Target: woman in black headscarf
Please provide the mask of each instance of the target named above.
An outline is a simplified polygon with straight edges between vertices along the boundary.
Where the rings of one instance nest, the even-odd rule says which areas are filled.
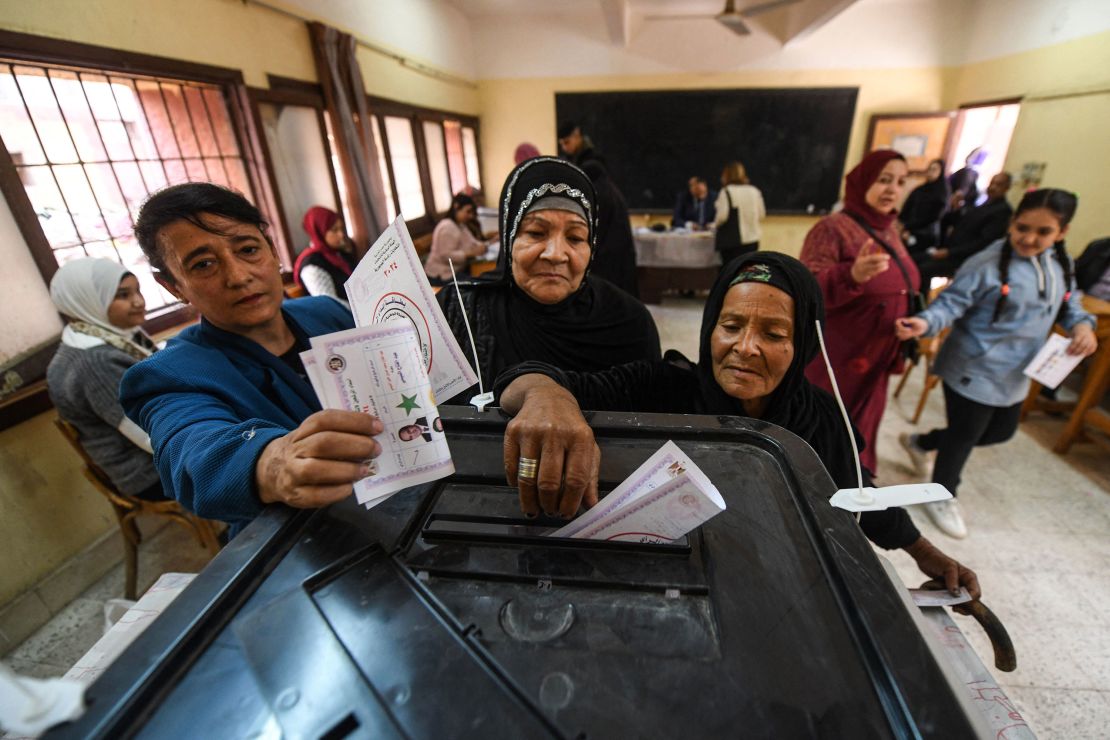
[[[660,356],[658,332],[646,307],[605,280],[589,274],[597,239],[597,202],[593,184],[583,171],[567,161],[551,157],[536,157],[519,164],[508,177],[501,193],[499,214],[501,249],[496,270],[478,279],[460,283],[461,305],[453,285],[440,290],[438,298],[453,332],[464,350],[472,348],[462,313],[465,308],[474,337],[482,380],[490,384],[503,369],[528,361],[539,361],[567,370],[594,371],[637,360],[657,360]],[[472,388],[447,402],[466,403],[475,392]]]
[[[506,432],[506,461],[510,484],[519,485],[524,513],[534,515],[541,510],[573,517],[583,496],[588,504],[596,503],[597,447],[579,409],[748,416],[773,423],[803,438],[818,453],[838,489],[857,486],[854,452],[834,398],[805,379],[805,369],[818,353],[816,322],[824,320],[823,298],[815,278],[801,262],[780,253],[759,252],[745,255],[729,263],[720,274],[704,308],[697,367],[683,361],[639,361],[596,373],[565,372],[533,361],[506,372],[495,382],[502,408],[516,417]],[[905,548],[925,574],[943,579],[952,591],[962,584],[977,598],[979,590],[975,574],[947,556],[922,537],[902,508],[864,513],[860,523],[866,535],[882,548]],[[539,475],[530,480],[517,476],[517,455],[538,460]],[[566,480],[563,486],[544,484],[545,476],[553,481]],[[543,455],[550,455],[557,463],[545,465]]]
[[[925,250],[938,245],[940,237],[940,221],[947,210],[950,197],[950,190],[948,182],[944,176],[945,160],[935,159],[930,162],[926,171],[926,181],[910,192],[899,214],[902,227],[902,238],[911,256],[919,263],[925,259]]]

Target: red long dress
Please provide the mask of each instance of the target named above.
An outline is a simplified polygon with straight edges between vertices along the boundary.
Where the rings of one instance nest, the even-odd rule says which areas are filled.
[[[852,280],[851,267],[870,237],[854,219],[842,212],[822,219],[807,233],[800,259],[813,273],[821,286],[826,306],[825,338],[830,358],[846,408],[867,444],[860,460],[873,473],[877,471],[877,449],[878,428],[885,408],[889,375],[901,373],[904,365],[895,333],[895,320],[908,314],[908,291],[905,279],[893,260],[887,270],[861,285]],[[897,252],[916,292],[920,282],[919,272],[892,225],[875,233]],[[819,355],[807,368],[806,375],[812,383],[831,392],[832,388],[822,359]],[[882,249],[876,244],[869,249]]]

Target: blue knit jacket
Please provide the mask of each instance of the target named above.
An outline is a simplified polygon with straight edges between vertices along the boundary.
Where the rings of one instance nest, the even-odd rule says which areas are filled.
[[[129,369],[122,379],[120,395],[125,414],[150,435],[156,465],[165,491],[198,516],[228,522],[234,535],[262,511],[254,476],[254,467],[266,444],[296,428],[307,416],[321,409],[311,386],[280,359],[252,341],[203,322],[185,330],[159,352]],[[284,302],[282,312],[296,335],[312,337],[354,327],[351,314],[331,297],[311,297]]]

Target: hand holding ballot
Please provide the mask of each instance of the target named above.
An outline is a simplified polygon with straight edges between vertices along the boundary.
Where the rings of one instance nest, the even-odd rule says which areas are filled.
[[[382,447],[372,438],[383,430],[382,422],[369,414],[335,410],[325,410],[311,415],[293,431],[267,445],[254,470],[260,500],[264,503],[280,502],[295,508],[315,508],[333,503],[351,494],[352,483],[366,476],[372,460],[381,454]]]

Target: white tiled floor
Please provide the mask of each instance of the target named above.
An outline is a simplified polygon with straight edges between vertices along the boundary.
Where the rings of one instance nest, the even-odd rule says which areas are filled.
[[[978,572],[986,602],[1004,622],[1015,645],[1019,669],[1009,674],[994,671],[997,680],[1041,739],[1110,738],[1110,525],[1110,460],[1096,445],[1079,444],[1064,458],[1051,452],[1051,444],[1064,422],[1039,414],[1023,424],[1015,439],[1003,445],[975,451],[966,469],[959,497],[969,520],[970,537],[962,542],[947,538],[915,511],[911,513],[927,538]],[[4,658],[18,671],[35,676],[60,675],[94,643],[103,628],[103,601],[123,594],[121,566],[67,607],[56,618]],[[891,400],[884,418],[879,445],[881,483],[894,484],[913,479],[906,459],[896,435],[913,427],[907,422],[921,390],[921,369],[916,369],[900,400]],[[199,571],[207,557],[178,527],[167,527],[143,546],[140,562],[140,592],[164,571]],[[702,302],[694,299],[669,299],[660,307],[652,306],[664,348],[677,348],[696,362]],[[954,616],[988,667],[994,664],[989,642],[973,619]],[[944,422],[943,395],[935,390],[916,429],[925,431]],[[907,585],[915,586],[925,579],[903,552],[887,553]]]
[[[976,571],[984,592],[983,600],[1005,624],[1014,644],[1019,666],[1012,674],[994,670],[990,643],[974,620],[954,614],[954,618],[1034,731],[1043,739],[1110,738],[1110,456],[1093,443],[1078,444],[1064,457],[1050,451],[1064,420],[1035,413],[1022,425],[1014,439],[1004,444],[975,450],[965,469],[959,493],[971,535],[964,541],[952,540],[938,531],[923,514],[911,508],[913,518],[926,538]],[[945,423],[943,393],[935,389],[917,426],[908,423],[921,394],[923,370],[916,368],[899,399],[891,399],[884,416],[878,446],[880,484],[891,485],[914,480],[908,459],[896,439],[902,431],[925,431]],[[662,306],[651,306],[665,348],[674,347],[696,360],[702,301],[667,299]],[[906,553],[898,551],[886,554],[909,587],[926,580]]]

